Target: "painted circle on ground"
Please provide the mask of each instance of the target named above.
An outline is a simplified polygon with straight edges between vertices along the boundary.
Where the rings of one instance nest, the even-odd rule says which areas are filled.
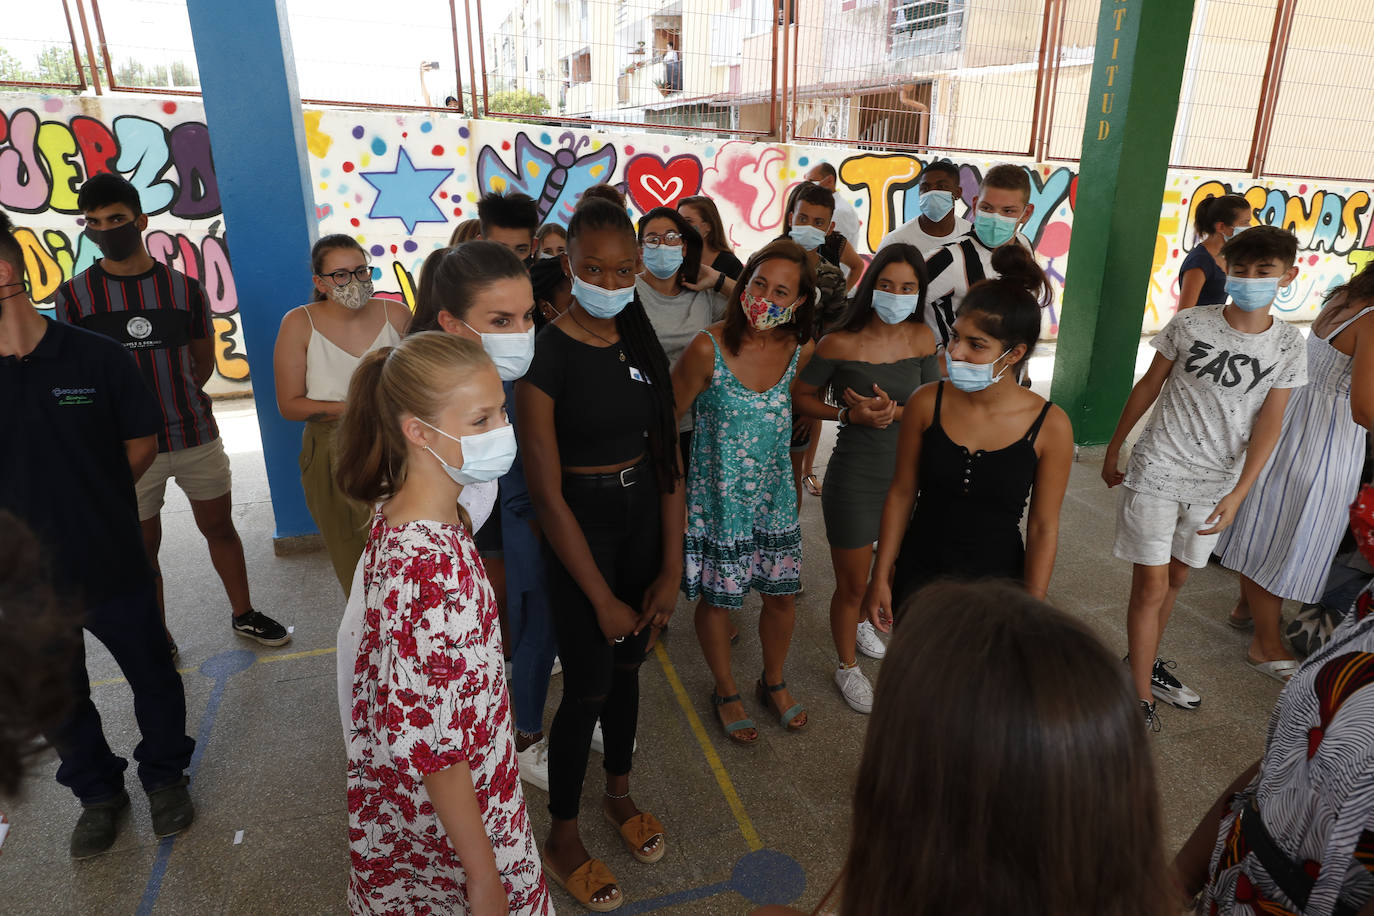
[[[203,662],[199,669],[202,674],[214,679],[225,678],[251,667],[256,662],[256,656],[248,650],[230,650],[216,655]]]
[[[804,871],[798,862],[783,853],[768,849],[762,849],[744,855],[736,863],[732,871],[730,883],[733,890],[753,903],[760,905],[790,903],[800,897],[805,890],[806,880]]]

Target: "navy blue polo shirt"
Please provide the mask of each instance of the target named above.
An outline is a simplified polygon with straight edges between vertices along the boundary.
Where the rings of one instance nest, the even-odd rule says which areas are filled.
[[[142,539],[133,479],[123,442],[157,434],[163,426],[160,409],[132,357],[119,344],[99,334],[46,319],[46,332],[32,352],[24,357],[0,357],[0,429],[5,430],[5,443],[0,448],[0,505],[25,521],[36,532],[59,587],[80,588],[89,602],[98,602],[134,592],[153,582]]]

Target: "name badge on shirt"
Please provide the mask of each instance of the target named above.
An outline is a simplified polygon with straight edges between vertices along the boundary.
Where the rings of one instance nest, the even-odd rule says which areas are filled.
[[[649,380],[634,366],[629,366],[628,368],[630,377],[634,380],[647,384],[651,384]]]

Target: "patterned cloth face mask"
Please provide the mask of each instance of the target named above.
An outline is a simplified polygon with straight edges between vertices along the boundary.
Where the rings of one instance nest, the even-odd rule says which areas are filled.
[[[741,305],[751,326],[758,331],[764,331],[790,323],[793,319],[800,298],[787,306],[778,306],[769,299],[746,292],[741,299]]]
[[[342,287],[332,285],[328,289],[328,295],[331,300],[351,310],[360,310],[374,295],[374,286],[371,280],[361,281],[355,280]]]

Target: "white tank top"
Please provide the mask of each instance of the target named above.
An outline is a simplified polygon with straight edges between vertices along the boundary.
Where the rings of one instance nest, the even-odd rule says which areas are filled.
[[[308,306],[304,307],[312,332],[307,345],[306,362],[306,397],[313,400],[343,402],[346,398],[348,385],[353,373],[363,356],[381,347],[398,345],[402,339],[390,322],[385,299],[384,304],[384,313],[382,326],[374,340],[362,354],[355,356],[331,341],[315,328]]]

